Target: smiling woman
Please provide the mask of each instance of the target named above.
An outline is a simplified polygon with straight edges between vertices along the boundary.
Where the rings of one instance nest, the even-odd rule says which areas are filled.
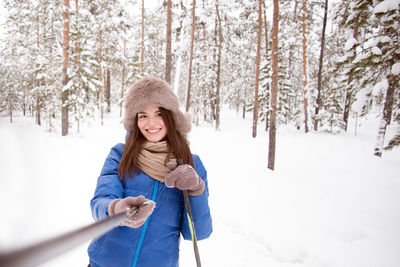
[[[180,235],[185,239],[205,239],[212,233],[212,226],[208,200],[207,173],[199,157],[191,153],[186,136],[191,127],[189,117],[180,111],[178,99],[166,81],[153,77],[146,77],[134,83],[126,96],[124,126],[128,133],[125,144],[118,144],[112,148],[101,172],[91,204],[93,217],[98,220],[134,207],[139,211],[116,228],[91,243],[88,250],[91,267],[108,266],[178,266]],[[192,221],[185,215],[183,189],[188,192],[195,227],[191,226]],[[177,159],[183,161],[182,165],[177,166]],[[196,228],[196,236],[192,235],[192,228]]]

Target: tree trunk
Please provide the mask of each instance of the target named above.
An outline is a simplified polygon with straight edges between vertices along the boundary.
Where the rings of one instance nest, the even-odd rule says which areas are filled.
[[[36,121],[39,126],[41,126],[41,101],[40,96],[39,89],[37,89],[36,96]],[[37,81],[37,85],[39,88],[40,84],[40,81]]]
[[[264,24],[265,36],[265,45],[266,59],[268,63],[268,45],[269,47],[268,40],[268,23],[266,17],[266,9],[265,2],[264,0],[262,1],[263,5],[263,13],[264,21],[263,19]],[[266,102],[265,113],[266,111],[265,122],[265,130],[268,131],[269,127],[269,106]],[[267,91],[269,91],[270,90],[269,83],[267,86]],[[266,101],[268,101],[269,99]]]
[[[216,0],[216,11],[218,22],[218,45],[217,66],[217,73],[216,88],[215,111],[216,119],[215,117],[216,123],[215,129],[219,131],[220,123],[220,83],[221,77],[220,79],[221,73],[221,62],[222,40],[223,42],[222,31],[221,19],[220,15],[219,10],[218,0]]]
[[[179,95],[179,88],[181,72],[181,67],[182,57],[181,53],[178,53],[178,57],[176,65],[174,80],[174,85],[173,87],[175,94]],[[184,31],[184,27],[182,26],[183,22],[183,19],[181,19],[180,22],[181,27],[179,32],[177,32],[177,38],[176,36],[177,41],[179,38],[179,43],[178,47],[181,48],[184,46],[184,38],[185,34]],[[181,7],[183,5],[181,0],[180,3]]]
[[[307,79],[307,42],[306,31],[307,15],[307,11],[306,6],[307,0],[303,0],[302,13],[302,26],[303,46],[303,78],[304,98],[304,121],[305,133],[309,132],[308,125],[308,100]]]
[[[35,83],[36,91],[36,122],[40,127],[41,125],[41,103],[40,90],[39,88],[41,84],[39,79],[38,78],[38,71],[36,71],[35,76],[34,85]]]
[[[374,155],[381,157],[382,155],[384,143],[385,136],[388,124],[389,125],[390,124],[392,111],[393,110],[394,94],[396,86],[396,79],[394,75],[389,75],[388,80],[389,80],[389,84],[386,93],[385,101],[383,111],[380,127],[378,133],[376,146]]]
[[[276,135],[276,121],[277,103],[278,81],[278,41],[279,19],[279,0],[274,0],[273,16],[272,37],[272,78],[271,101],[270,126],[269,135],[269,141],[268,164],[268,168],[274,171],[275,165],[275,157]]]
[[[40,94],[39,90],[40,82],[37,76],[38,76],[38,70],[36,70],[35,75],[35,84],[37,88],[36,93],[36,122],[40,127],[41,123],[41,111],[40,102],[41,104]],[[40,26],[39,15],[40,3],[38,4],[36,20],[37,39],[36,43],[38,50],[39,48],[40,42]],[[37,63],[37,67],[39,66]]]
[[[64,12],[63,36],[63,61],[62,84],[62,94],[61,98],[62,104],[62,136],[68,135],[69,121],[68,111],[69,107],[68,102],[68,95],[69,93],[67,88],[65,88],[68,83],[68,74],[69,56],[68,52],[69,48],[69,9],[70,5],[69,4],[69,0],[64,0],[65,9]]]
[[[202,31],[203,35],[203,50],[204,54],[203,57],[205,62],[207,59],[207,50],[206,50],[208,45],[207,43],[206,28],[206,24],[205,22],[201,22]],[[218,0],[216,2],[217,5]]]
[[[142,23],[141,42],[141,56],[140,67],[140,71],[143,76],[144,73],[144,51],[145,47],[144,46],[144,15],[145,11],[144,6],[144,0],[142,0]]]
[[[216,90],[214,90],[214,80],[211,80],[211,83],[209,87],[208,94],[210,101],[210,109],[211,121],[216,120]],[[215,17],[214,30],[214,43],[215,45],[213,47],[213,62],[217,62],[217,58],[218,54],[217,50],[218,44],[218,19],[219,18]]]
[[[40,39],[40,22],[39,17],[40,7],[40,3],[39,1],[37,9],[36,24],[37,37],[36,40],[37,47],[39,47]]]
[[[257,41],[257,45],[256,66],[256,73],[255,88],[254,99],[253,120],[253,129],[252,134],[253,138],[255,138],[257,134],[258,112],[259,101],[258,100],[259,83],[260,65],[261,43],[262,20],[262,0],[258,0],[258,22]]]
[[[126,72],[125,61],[123,61],[122,64],[123,65],[122,68],[121,86],[120,101],[120,117],[122,117],[123,104],[124,92],[125,78]],[[124,40],[124,58],[126,58],[126,40]]]
[[[13,123],[13,107],[12,96],[10,90],[9,91],[8,97],[9,107],[9,115],[10,123]]]
[[[318,116],[319,115],[319,111],[321,107],[322,103],[321,102],[321,95],[322,77],[322,73],[323,61],[325,45],[325,37],[327,18],[328,4],[328,0],[325,0],[324,16],[323,20],[323,24],[321,41],[321,45],[319,63],[318,77],[317,90],[317,95],[315,113],[314,126],[314,130],[318,132],[318,125],[320,120]]]
[[[205,21],[200,23],[201,27],[203,36],[203,43],[202,47],[203,59],[205,63],[207,60],[207,40],[206,29],[206,25]],[[212,105],[211,106],[212,100],[210,104],[209,103],[209,98],[204,97],[203,102],[203,111],[204,109],[203,115],[203,119],[205,122],[208,121],[212,121],[212,117],[211,115],[209,120],[208,117],[211,113],[212,115],[212,109],[210,114],[208,111],[210,107],[211,109]],[[210,91],[212,91],[212,86],[207,85],[203,83],[201,90],[206,94],[210,95]]]
[[[166,40],[166,55],[165,74],[165,79],[169,85],[170,83],[171,85],[171,73],[172,63],[171,46],[171,42],[172,14],[172,9],[171,11],[172,5],[172,0],[168,0],[167,3],[167,21]]]
[[[106,68],[104,68],[103,75],[103,91],[104,99],[105,103],[103,103],[105,107],[105,111],[107,111],[107,106],[106,108],[107,100],[107,73]]]
[[[26,116],[27,104],[27,97],[26,95],[27,93],[25,89],[23,93],[22,104],[21,102],[23,114],[24,118]]]
[[[74,52],[74,69],[76,69],[78,64],[79,42],[79,35],[76,35],[75,39]],[[78,14],[79,10],[78,1],[80,0],[75,0],[75,14],[76,18],[78,18]]]
[[[179,52],[178,58],[176,64],[176,66],[174,80],[173,90],[176,95],[179,95],[179,86],[180,82],[181,68],[181,56]]]
[[[195,16],[196,0],[193,0],[192,22],[192,30],[191,35],[190,52],[189,65],[188,78],[188,85],[187,89],[186,106],[186,112],[188,112],[190,107],[191,88],[191,84],[192,66],[193,56],[194,40],[194,36],[196,19]]]
[[[111,72],[108,66],[106,73],[107,74],[106,79],[106,92],[105,90],[106,95],[107,111],[109,114],[111,111]]]
[[[122,102],[123,104],[122,100],[124,97],[124,90],[125,74],[126,70],[125,68],[125,64],[122,69],[121,87],[120,100],[120,105],[119,103],[120,109],[120,117],[122,117],[122,113],[123,107]]]
[[[102,30],[100,30],[99,37],[100,37],[99,40],[100,43],[99,48],[99,80],[100,84],[102,84],[103,80],[102,75],[102,37]],[[99,90],[100,106],[100,113],[101,125],[103,125],[104,111],[104,95],[103,88],[104,84],[100,86]]]

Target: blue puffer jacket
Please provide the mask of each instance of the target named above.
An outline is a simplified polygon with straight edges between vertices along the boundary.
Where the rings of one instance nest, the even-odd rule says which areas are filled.
[[[149,220],[136,266],[141,267],[173,267],[179,266],[179,245],[181,232],[184,239],[190,240],[191,236],[181,191],[175,188],[169,188],[153,179],[143,172],[138,173],[132,178],[126,178],[125,182],[121,182],[118,176],[118,167],[124,148],[124,144],[118,144],[112,148],[105,162],[98,181],[94,196],[91,202],[92,215],[97,220],[108,217],[108,206],[112,199],[143,195],[148,199],[152,199],[154,186],[158,182],[158,189],[156,193],[156,206]],[[88,249],[91,267],[131,267],[136,249],[143,227],[135,229],[124,226],[118,226],[99,238],[92,241]],[[212,225],[208,201],[207,173],[198,155],[193,155],[195,168],[200,177],[204,180],[206,186],[202,196],[190,197],[190,201],[197,238],[199,240],[209,237],[212,231]]]

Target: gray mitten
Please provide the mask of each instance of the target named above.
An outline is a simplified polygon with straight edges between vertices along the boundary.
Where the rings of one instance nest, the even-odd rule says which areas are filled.
[[[165,185],[168,187],[175,187],[181,190],[187,190],[190,196],[197,196],[202,194],[204,190],[205,186],[204,182],[199,176],[192,166],[187,164],[176,166],[176,164],[172,162],[168,162],[167,167],[172,171],[165,178]]]
[[[142,226],[145,222],[147,218],[151,215],[155,207],[155,203],[141,195],[137,197],[129,197],[122,199],[114,199],[109,205],[108,209],[109,215],[116,214],[122,212],[128,212],[131,208],[137,209],[135,213],[127,219],[120,224],[123,226],[127,226],[133,228],[138,228]]]

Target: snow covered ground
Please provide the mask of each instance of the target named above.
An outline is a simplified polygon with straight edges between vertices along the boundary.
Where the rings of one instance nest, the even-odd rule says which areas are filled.
[[[192,152],[199,154],[208,171],[210,203],[215,231],[210,238],[198,243],[203,266],[334,267],[400,267],[400,149],[385,153],[381,159],[372,155],[378,124],[377,120],[372,118],[359,120],[360,127],[354,136],[354,130],[336,135],[320,133],[304,133],[283,127],[278,130],[275,172],[267,168],[268,137],[260,124],[257,138],[251,138],[251,123],[249,119],[243,120],[233,112],[223,109],[221,130],[217,132],[209,127],[195,127],[190,136]],[[85,127],[80,133],[65,137],[46,132],[45,128],[34,125],[32,118],[16,117],[11,125],[6,118],[0,119],[0,207],[2,212],[0,223],[0,247],[6,248],[48,237],[92,223],[89,204],[94,191],[97,177],[111,146],[124,140],[125,133],[118,117],[112,116],[106,119],[102,127],[95,121],[91,127]],[[86,266],[88,259],[86,252],[88,242],[41,266],[45,267],[56,266]],[[195,266],[194,256],[191,242],[182,241],[180,265],[184,267]]]

